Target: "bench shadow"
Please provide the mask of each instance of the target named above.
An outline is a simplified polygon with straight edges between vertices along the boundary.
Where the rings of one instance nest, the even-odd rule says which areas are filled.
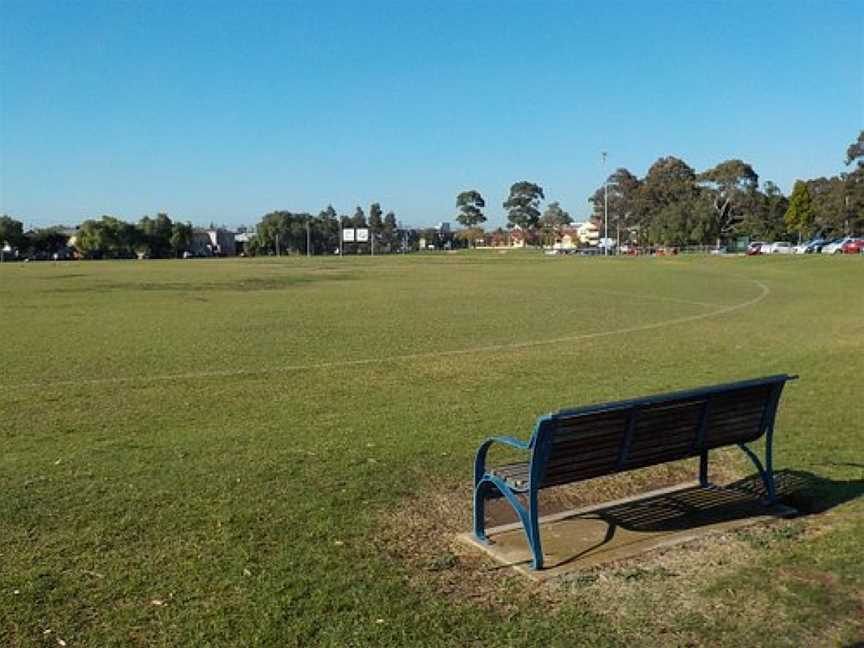
[[[619,529],[637,533],[668,532],[696,530],[702,527],[770,515],[781,517],[800,517],[824,512],[838,505],[864,495],[864,480],[835,481],[804,471],[786,470],[775,473],[775,484],[779,503],[768,507],[761,502],[765,494],[764,486],[757,474],[723,486],[692,486],[654,496],[593,510],[587,513],[574,515],[571,519],[586,519],[601,520],[608,525],[605,536],[595,544],[549,566],[560,567],[571,563],[611,542]]]

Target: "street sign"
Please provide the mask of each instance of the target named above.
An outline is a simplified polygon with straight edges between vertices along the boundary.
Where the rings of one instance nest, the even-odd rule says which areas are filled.
[[[354,242],[355,238],[355,230],[352,228],[344,228],[343,231],[343,236],[342,240],[345,242]]]

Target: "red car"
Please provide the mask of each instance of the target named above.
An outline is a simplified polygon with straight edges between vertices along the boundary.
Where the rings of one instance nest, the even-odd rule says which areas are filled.
[[[763,245],[768,245],[762,242],[751,242],[748,246],[746,250],[746,256],[760,255],[762,252],[761,250]]]
[[[843,254],[861,254],[864,249],[864,238],[857,238],[843,244],[840,249]]]

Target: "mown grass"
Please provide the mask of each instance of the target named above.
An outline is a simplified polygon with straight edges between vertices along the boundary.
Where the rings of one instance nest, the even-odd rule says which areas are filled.
[[[0,644],[145,645],[507,645],[664,644],[675,643],[794,645],[861,640],[864,431],[860,409],[864,363],[864,265],[857,258],[627,259],[546,258],[528,254],[477,254],[392,258],[107,262],[0,265]],[[818,513],[797,521],[806,531],[736,539],[736,559],[677,578],[667,568],[640,567],[646,578],[609,573],[598,586],[576,587],[551,607],[541,593],[516,596],[516,606],[442,594],[431,581],[414,578],[415,564],[381,548],[383,517],[423,505],[424,494],[468,480],[477,443],[493,433],[527,436],[536,415],[562,407],[773,373],[800,373],[782,400],[776,444],[777,465],[817,476],[822,486],[808,494],[807,506]],[[618,335],[583,336],[705,314],[759,297],[756,280],[771,291],[758,303],[731,313]],[[699,561],[723,555],[722,543],[706,543]],[[521,585],[501,576],[500,603]],[[448,557],[434,568],[458,572],[464,566]],[[461,499],[452,503],[454,513],[471,505]]]

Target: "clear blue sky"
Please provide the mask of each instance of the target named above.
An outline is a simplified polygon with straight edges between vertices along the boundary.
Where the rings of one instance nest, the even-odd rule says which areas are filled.
[[[412,226],[453,219],[456,192],[474,187],[486,195],[491,225],[503,223],[501,203],[512,181],[536,180],[578,220],[589,213],[587,198],[603,179],[599,152],[609,150],[609,168],[624,166],[641,176],[658,156],[675,154],[700,170],[731,157],[741,157],[788,192],[796,178],[835,174],[843,170],[844,150],[864,125],[864,3],[858,2],[496,2],[203,2],[81,2],[0,0],[0,210],[35,226],[73,222],[107,213],[131,220],[160,211],[196,223],[252,224],[270,209],[317,212],[329,202],[345,214],[376,200]]]

